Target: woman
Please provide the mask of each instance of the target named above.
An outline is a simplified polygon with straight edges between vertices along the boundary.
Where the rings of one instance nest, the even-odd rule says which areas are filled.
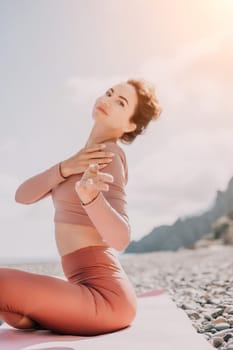
[[[112,248],[122,252],[130,242],[130,227],[127,213],[125,192],[124,188],[128,180],[128,172],[125,154],[117,142],[130,143],[144,130],[150,121],[158,118],[161,112],[153,87],[143,80],[131,80],[116,85],[107,90],[105,94],[97,99],[93,109],[94,124],[85,147],[69,158],[56,164],[47,170],[30,178],[20,185],[15,194],[15,200],[20,203],[30,204],[51,195],[55,210],[54,220],[56,241],[64,273],[68,280],[6,268],[0,268],[0,318],[15,328],[24,329],[30,328],[51,330],[62,334],[93,335],[115,331],[129,326],[136,314],[137,300],[134,289]]]

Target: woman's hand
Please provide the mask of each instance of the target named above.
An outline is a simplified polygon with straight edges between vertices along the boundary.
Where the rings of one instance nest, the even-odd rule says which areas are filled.
[[[68,159],[61,162],[61,172],[64,177],[67,177],[71,175],[76,174],[82,173],[87,169],[89,165],[94,164],[99,164],[99,169],[102,169],[112,161],[112,158],[115,154],[111,152],[107,152],[103,151],[103,150],[105,146],[104,144],[97,144],[99,145],[92,146],[88,148],[86,147],[83,148]]]
[[[75,183],[75,190],[81,200],[83,204],[88,204],[88,202],[90,202],[95,198],[96,198],[100,191],[108,191],[109,187],[108,182],[113,182],[114,180],[113,176],[111,174],[105,173],[99,171],[100,166],[97,164],[91,164],[86,170],[83,175],[81,179]]]

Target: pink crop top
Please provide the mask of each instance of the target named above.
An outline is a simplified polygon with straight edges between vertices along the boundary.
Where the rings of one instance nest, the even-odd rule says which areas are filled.
[[[109,187],[109,191],[101,191],[95,199],[89,204],[83,205],[75,189],[75,183],[80,180],[83,174],[73,174],[66,178],[61,175],[59,166],[60,162],[48,169],[28,179],[19,186],[15,194],[15,201],[24,204],[30,204],[38,201],[50,195],[52,196],[53,204],[55,209],[54,222],[59,222],[91,226],[95,227],[104,240],[112,247],[118,250],[122,250],[126,248],[130,241],[130,226],[127,211],[127,207],[126,196],[124,188],[128,181],[128,169],[125,154],[121,147],[115,142],[106,141],[105,151],[109,151],[115,154],[112,158],[112,161],[104,167],[101,171],[111,174],[114,178],[113,183],[108,183]]]

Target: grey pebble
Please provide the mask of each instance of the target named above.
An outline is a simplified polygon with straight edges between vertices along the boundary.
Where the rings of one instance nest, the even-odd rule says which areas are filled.
[[[219,324],[215,324],[215,326],[214,326],[216,330],[222,330],[230,328],[230,325],[227,323],[217,323]]]
[[[228,342],[229,339],[233,338],[233,334],[231,333],[226,333],[223,337],[224,341],[227,342]]]
[[[204,318],[209,321],[213,320],[212,319],[212,317],[210,315],[206,314],[204,314]]]
[[[225,309],[220,308],[222,309],[217,309],[210,315],[214,318],[216,318],[221,315],[222,315],[222,314],[224,310]]]
[[[213,330],[211,329],[216,329],[212,327],[214,326],[210,323],[211,324],[207,324],[204,328],[204,331],[207,332]]]
[[[213,337],[212,342],[213,342],[213,346],[217,348],[218,347],[223,344],[223,339],[220,337]]]
[[[189,317],[196,320],[200,318],[200,314],[196,312],[190,311],[192,312],[188,311],[187,313]]]
[[[223,330],[216,332],[216,335],[223,337],[227,334],[232,334],[233,336],[233,333],[230,332],[233,331],[233,328],[232,330],[230,329],[226,329],[224,330]]]
[[[211,327],[210,332],[213,334],[217,333],[217,330],[214,328],[212,328]]]

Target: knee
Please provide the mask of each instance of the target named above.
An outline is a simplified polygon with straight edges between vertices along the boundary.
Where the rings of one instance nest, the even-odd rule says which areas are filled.
[[[1,297],[1,296],[3,293],[3,292],[5,289],[7,274],[7,269],[3,268],[0,268],[0,287],[1,285],[0,292],[0,296]],[[3,298],[1,298],[0,299],[1,302],[1,300]]]
[[[5,294],[7,294],[9,289],[7,286],[9,285],[9,282],[14,280],[12,275],[13,269],[7,268],[0,268],[0,287],[1,285],[0,291],[0,302],[2,298],[1,297],[2,296]]]
[[[0,281],[2,284],[11,273],[13,270],[14,269],[6,268],[0,268]]]

